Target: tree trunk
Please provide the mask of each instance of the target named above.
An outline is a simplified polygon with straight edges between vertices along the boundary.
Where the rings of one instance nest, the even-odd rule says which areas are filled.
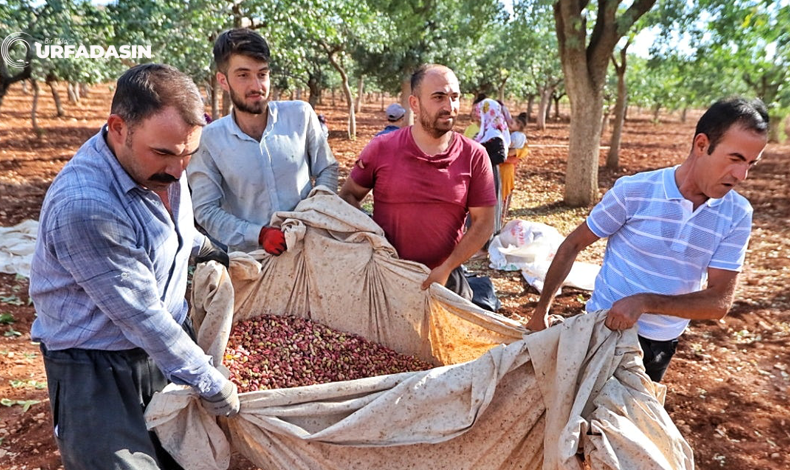
[[[786,137],[785,133],[784,124],[787,115],[781,114],[769,113],[769,130],[768,141],[772,143],[783,143]]]
[[[360,75],[357,86],[357,94],[355,106],[356,109],[361,111],[361,106],[362,106],[365,83],[364,80],[364,75]]]
[[[547,117],[550,110],[549,107],[550,107],[552,90],[549,86],[540,89],[540,100],[538,108],[536,125],[539,130],[545,130]]]
[[[572,0],[556,0],[553,7],[559,49],[566,87],[571,106],[571,116],[568,159],[565,184],[564,202],[571,207],[581,207],[590,205],[598,199],[598,164],[600,148],[601,121],[603,104],[603,93],[609,61],[619,39],[630,30],[636,21],[655,4],[655,0],[635,0],[622,12],[618,15],[619,2],[599,0],[596,4],[595,25],[591,28],[587,23],[589,3]],[[588,30],[590,34],[588,44]]]
[[[30,94],[30,90],[28,88],[28,82],[26,81],[22,81],[22,93],[26,95],[28,95]]]
[[[67,89],[68,97],[68,101],[74,104],[79,103],[80,99],[78,87],[72,82],[68,82]]]
[[[212,120],[216,120],[220,118],[220,95],[221,97],[220,88],[215,73],[212,73],[209,80],[211,89],[211,112]]]
[[[80,91],[80,95],[83,97],[88,97],[90,90],[88,86],[84,83],[80,83],[79,86]]]
[[[52,76],[48,76],[46,80],[47,85],[49,86],[56,106],[57,117],[61,117],[65,116],[62,105],[61,99],[59,95],[58,86],[58,81]]]
[[[348,136],[349,140],[356,140],[356,126],[354,101],[349,83],[348,75],[344,67],[338,62],[334,52],[327,55],[330,63],[341,76],[342,89],[346,99],[348,114]]]
[[[404,123],[407,125],[414,125],[414,115],[409,104],[409,97],[411,93],[411,81],[409,77],[404,76],[404,78],[401,82],[401,98],[400,96],[401,105],[405,110],[405,118]]]
[[[528,96],[527,111],[527,121],[528,123],[531,119],[536,94],[529,94]]]
[[[561,96],[552,96],[552,99],[554,103],[554,106],[555,120],[559,121],[560,119],[560,112],[559,103],[563,95],[559,95]]]
[[[659,116],[660,110],[662,106],[659,102],[654,105],[653,112],[653,121],[656,123],[660,122],[659,121]]]
[[[598,162],[600,147],[601,121],[603,105],[603,93],[589,88],[586,93],[579,93],[575,99],[570,93],[571,101],[571,114],[568,161],[567,166],[564,197],[565,203],[572,207],[585,207],[598,200]],[[581,86],[585,87],[589,84],[575,84],[571,87]]]
[[[336,90],[333,86],[331,89],[331,106],[334,108],[336,105]]]
[[[688,107],[684,107],[682,110],[681,115],[681,121],[682,123],[686,123],[687,119]]]
[[[33,98],[31,112],[31,122],[33,130],[36,135],[40,137],[43,133],[42,129],[38,126],[37,119],[37,111],[38,101],[40,93],[40,89],[38,83],[34,78],[30,80],[33,90]]]
[[[382,90],[379,95],[380,95],[380,111],[384,111],[385,109],[385,105],[384,107],[385,101],[385,94]]]
[[[17,82],[27,80],[31,78],[32,68],[31,61],[33,52],[29,48],[26,59],[27,65],[18,73],[14,75],[9,75],[8,70],[0,57],[0,107],[2,107],[3,100],[10,86]]]
[[[222,94],[222,114],[223,116],[227,116],[230,112],[231,106],[231,100],[229,92],[223,89]]]
[[[601,128],[601,140],[603,141],[607,130],[609,126],[610,118],[610,112],[611,110],[609,105],[605,105],[602,113]]]
[[[503,79],[498,88],[498,98],[500,102],[504,103],[505,101],[505,90],[508,77],[507,77]]]
[[[310,93],[308,102],[314,110],[319,103],[321,98],[322,91],[319,80],[314,76],[310,75],[307,83]]]
[[[626,55],[626,50],[630,42],[630,40],[621,51],[621,61],[619,65],[613,58],[613,61],[617,75],[617,95],[614,113],[614,125],[610,142],[610,147],[607,154],[606,165],[608,169],[615,170],[619,168],[619,153],[621,142],[622,132],[625,120],[625,114],[627,106],[627,84],[625,78],[627,56]]]

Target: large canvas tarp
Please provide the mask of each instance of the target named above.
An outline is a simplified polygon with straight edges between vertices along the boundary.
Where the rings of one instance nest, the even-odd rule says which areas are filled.
[[[145,413],[149,425],[185,469],[226,469],[233,448],[264,469],[569,469],[582,468],[577,454],[583,453],[593,469],[678,469],[693,468],[692,452],[661,405],[661,389],[645,376],[635,330],[612,332],[603,325],[604,312],[578,316],[543,332],[528,334],[518,323],[480,309],[436,284],[424,292],[419,286],[429,271],[425,266],[399,259],[377,224],[330,192],[319,187],[292,212],[277,213],[274,222],[285,230],[289,251],[276,258],[261,252],[232,254],[229,272],[214,262],[197,267],[193,281],[193,318],[198,328],[198,342],[222,370],[224,351],[233,322],[263,314],[306,316],[340,330],[351,332],[437,365],[431,370],[295,388],[242,393],[240,414],[230,419],[211,417],[203,410],[191,388],[172,385],[155,397]]]

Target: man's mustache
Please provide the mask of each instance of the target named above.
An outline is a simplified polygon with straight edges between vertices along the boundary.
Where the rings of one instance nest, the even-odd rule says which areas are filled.
[[[152,181],[164,183],[172,183],[177,181],[178,179],[166,173],[160,173],[152,175],[149,179]]]

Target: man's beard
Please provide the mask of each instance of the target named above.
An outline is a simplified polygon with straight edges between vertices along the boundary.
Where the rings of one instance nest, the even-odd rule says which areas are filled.
[[[420,106],[420,111],[419,121],[423,129],[434,138],[440,138],[448,132],[452,131],[455,120],[455,118],[451,119],[446,126],[438,124],[439,119],[453,115],[450,113],[440,113],[434,116],[429,116],[422,106]]]
[[[267,103],[265,99],[252,105],[248,105],[243,98],[238,95],[231,87],[230,89],[230,94],[231,100],[234,106],[237,110],[251,114],[262,114]]]

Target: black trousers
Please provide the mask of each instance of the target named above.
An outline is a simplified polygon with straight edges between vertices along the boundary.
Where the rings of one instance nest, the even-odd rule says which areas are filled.
[[[671,359],[675,353],[678,343],[678,339],[663,341],[653,340],[638,336],[639,341],[643,354],[643,360],[646,372],[653,382],[660,382],[664,375],[667,369]]]
[[[143,350],[107,351],[76,349],[49,351],[43,343],[41,347],[45,367],[56,441],[66,470],[91,470],[124,469],[144,470],[165,469],[182,469],[161,446],[154,433],[147,431],[143,414],[154,393],[161,390],[168,382],[164,375]]]

